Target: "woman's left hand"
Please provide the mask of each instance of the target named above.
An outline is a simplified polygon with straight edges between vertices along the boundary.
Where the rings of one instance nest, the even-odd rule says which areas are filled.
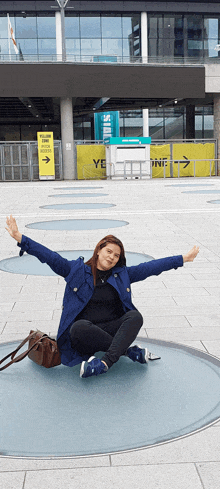
[[[184,255],[183,256],[183,261],[186,262],[191,262],[195,259],[199,252],[199,247],[195,245],[189,252]]]

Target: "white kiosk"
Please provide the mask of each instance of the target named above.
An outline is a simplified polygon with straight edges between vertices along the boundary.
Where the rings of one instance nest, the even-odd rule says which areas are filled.
[[[125,179],[151,177],[150,152],[151,137],[111,137],[104,140],[104,143],[106,147],[106,175],[108,179],[120,178]]]

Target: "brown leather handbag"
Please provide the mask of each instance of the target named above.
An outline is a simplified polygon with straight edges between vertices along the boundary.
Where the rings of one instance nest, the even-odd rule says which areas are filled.
[[[34,362],[39,365],[44,367],[49,368],[57,366],[61,364],[61,360],[57,342],[46,334],[39,331],[35,331],[31,330],[30,333],[14,351],[10,353],[1,360],[0,363],[1,365],[9,356],[11,359],[6,365],[0,368],[0,372],[12,364],[20,361],[27,356]],[[26,342],[28,342],[28,349],[24,352],[17,356],[16,355],[19,350],[23,347]]]

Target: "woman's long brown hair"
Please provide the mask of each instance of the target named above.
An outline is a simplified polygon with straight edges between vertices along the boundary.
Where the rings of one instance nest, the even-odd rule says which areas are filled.
[[[96,278],[97,268],[98,254],[99,250],[105,247],[108,243],[112,243],[117,245],[119,246],[121,251],[119,259],[117,263],[118,266],[124,266],[126,265],[126,261],[124,247],[122,243],[119,239],[112,235],[108,235],[103,238],[103,239],[99,241],[94,250],[93,255],[86,263],[86,264],[90,266],[92,271],[94,281],[94,285],[96,285]]]

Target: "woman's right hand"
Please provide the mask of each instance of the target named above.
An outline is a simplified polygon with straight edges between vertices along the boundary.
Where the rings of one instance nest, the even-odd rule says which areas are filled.
[[[7,215],[6,222],[6,223],[8,227],[5,227],[5,228],[9,233],[17,242],[21,243],[22,236],[23,235],[19,232],[18,227],[15,219],[11,214],[9,218]]]

